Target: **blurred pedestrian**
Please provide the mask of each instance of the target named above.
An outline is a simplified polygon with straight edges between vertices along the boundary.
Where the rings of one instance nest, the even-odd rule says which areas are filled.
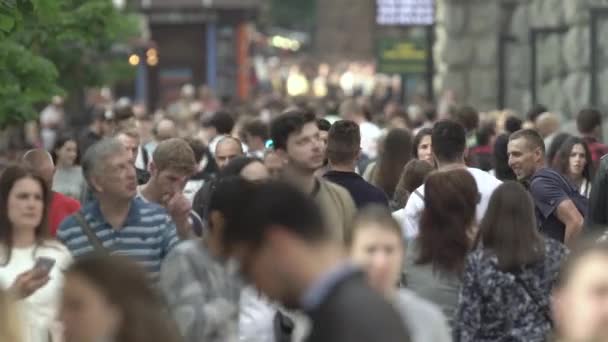
[[[476,234],[475,219],[476,206],[479,200],[479,193],[474,177],[465,169],[439,170],[431,175],[426,180],[424,191],[424,208],[421,215],[419,236],[411,242],[407,249],[405,271],[407,288],[411,290],[418,295],[436,304],[442,309],[448,320],[452,323],[457,307],[458,299],[466,256],[471,248]]]
[[[591,153],[591,157],[596,169],[599,165],[600,158],[608,153],[608,147],[601,142],[603,133],[602,118],[602,113],[595,109],[587,108],[582,110],[577,114],[576,121],[578,130],[582,138],[587,145]]]
[[[432,139],[431,141],[432,133],[432,128],[423,128],[418,132],[414,138],[413,143],[413,155],[416,159],[425,161],[434,166],[435,162],[433,159],[432,148]]]
[[[227,135],[218,138],[215,145],[215,150],[212,150],[217,165],[220,171],[224,167],[233,159],[239,156],[244,156],[245,154],[240,140],[231,136]]]
[[[63,285],[63,272],[71,262],[71,256],[66,248],[50,236],[47,224],[48,205],[51,194],[44,180],[39,176],[19,166],[11,166],[4,171],[0,179],[0,202],[5,206],[0,209],[0,243],[2,254],[0,258],[0,288],[7,289],[16,298],[19,310],[17,316],[22,326],[24,341],[33,342],[47,342],[51,335],[53,342],[59,341],[61,330],[56,319],[58,311],[60,292]]]
[[[223,136],[231,135],[233,129],[235,125],[235,121],[231,114],[223,111],[218,111],[209,118],[202,122],[204,143],[206,142],[211,152],[215,154],[216,149],[216,145]]]
[[[158,204],[166,209],[177,229],[184,236],[190,236],[195,233],[192,228],[196,226],[200,228],[198,234],[202,234],[202,223],[197,215],[191,214],[191,202],[184,196],[183,191],[189,178],[194,174],[196,167],[193,151],[185,140],[178,138],[172,138],[159,143],[153,154],[149,167],[151,177],[147,183],[137,188],[137,196],[145,202]]]
[[[508,163],[508,158],[509,160],[507,149],[508,145],[509,133],[505,133],[507,134],[502,134],[497,137],[493,149],[493,159],[494,169],[488,172],[493,176],[502,181],[512,180],[516,180],[516,177],[513,171],[510,167]]]
[[[302,308],[312,320],[312,327],[308,340],[320,342],[339,341],[359,342],[366,341],[410,341],[401,319],[393,307],[367,285],[362,273],[344,260],[342,244],[334,238],[335,234],[324,225],[321,212],[312,199],[301,191],[284,183],[271,181],[246,191],[235,190],[229,202],[239,213],[236,220],[225,220],[221,246],[239,262],[242,275],[264,293],[290,308]]]
[[[394,209],[404,209],[405,206],[409,198],[412,194],[416,196],[423,196],[422,193],[416,193],[416,189],[423,185],[426,178],[434,169],[428,162],[416,159],[411,159],[405,166],[401,174],[392,202],[394,206]]]
[[[115,135],[115,138],[119,140],[127,150],[130,154],[130,160],[135,168],[137,180],[138,185],[142,185],[148,182],[150,178],[150,174],[148,170],[148,166],[150,161],[146,151],[140,147],[140,137],[138,132],[133,128],[127,128],[118,131]],[[146,153],[146,158],[145,169],[141,169],[136,166],[136,160],[138,159],[139,153]]]
[[[146,203],[141,199],[136,197],[137,189],[135,170],[130,161],[130,154],[118,140],[109,137],[97,143],[88,150],[83,159],[83,170],[90,188],[94,192],[95,200],[84,206],[80,211],[64,220],[59,229],[57,236],[68,248],[77,259],[93,252],[105,254],[119,254],[127,256],[144,266],[153,282],[157,281],[161,263],[170,250],[179,240],[175,226],[165,209],[155,204]],[[180,232],[182,237],[187,237],[187,232]]]
[[[383,132],[378,127],[378,126],[368,120],[371,118],[366,117],[364,108],[354,99],[347,99],[340,105],[340,116],[345,120],[349,120],[354,122],[360,127],[361,143],[361,149],[363,154],[370,159],[375,159],[378,154],[378,141]]]
[[[244,138],[245,142],[248,147],[248,155],[254,157],[259,158],[263,158],[267,140],[269,139],[269,128],[267,124],[258,119],[249,121],[245,124],[243,128]]]
[[[282,173],[284,165],[284,162],[277,153],[276,151],[270,149],[266,151],[263,161],[270,174],[272,179],[279,179]]]
[[[65,328],[65,342],[105,341],[124,342],[181,342],[172,320],[166,315],[164,305],[157,292],[149,283],[143,270],[131,261],[121,256],[90,255],[75,262],[66,272],[66,281],[63,291],[61,318]]]
[[[4,290],[0,289],[0,341],[21,342],[25,342],[23,338],[19,319],[17,314],[18,310],[12,297]]]
[[[351,227],[352,220],[356,209],[354,202],[348,191],[340,186],[320,178],[315,177],[315,171],[322,166],[324,158],[318,125],[314,113],[297,109],[286,111],[275,119],[271,125],[271,135],[275,150],[284,162],[282,177],[308,194],[319,204],[323,211],[324,217],[328,225],[333,231],[334,237],[340,241],[344,241],[345,234]]]
[[[48,223],[51,236],[56,236],[57,231],[61,222],[68,216],[73,214],[81,208],[81,203],[72,198],[51,190],[51,196],[48,213]],[[26,152],[22,158],[23,165],[30,171],[36,173],[45,180],[45,184],[50,190],[52,187],[55,168],[51,155],[45,149],[34,149]]]
[[[397,287],[402,269],[405,250],[403,242],[403,236],[400,226],[391,216],[387,208],[379,206],[370,206],[359,212],[355,219],[352,235],[348,243],[351,259],[365,269],[371,285],[397,307],[401,314],[405,324],[411,333],[411,340],[415,342],[451,342],[450,330],[445,316],[437,306],[419,297],[409,290]]]
[[[360,143],[361,139],[358,125],[354,121],[342,120],[336,122],[329,131],[327,151],[327,157],[329,161],[329,171],[325,173],[324,178],[343,187],[348,190],[354,201],[358,209],[360,209],[370,204],[379,204],[388,207],[388,199],[383,191],[367,182],[359,175],[355,171],[357,161],[361,153]]]
[[[587,144],[581,138],[575,137],[571,137],[563,143],[558,153],[554,164],[554,168],[574,185],[582,196],[589,198],[594,174],[592,156]]]
[[[77,143],[75,139],[68,135],[58,137],[51,153],[56,167],[52,184],[53,190],[75,199],[82,203],[86,201],[86,182],[84,178],[82,169],[80,165],[80,155]]]
[[[560,243],[552,239],[543,237],[537,230],[533,201],[523,186],[515,182],[507,182],[498,187],[492,196],[486,215],[482,221],[479,229],[478,246],[467,258],[455,324],[455,337],[457,341],[495,341],[508,337],[515,341],[543,341],[551,330],[552,322],[550,315],[550,293],[556,280],[561,263],[567,253],[567,249]]]
[[[567,139],[573,136],[563,132],[562,133],[558,133],[552,141],[550,145],[545,145],[547,150],[546,155],[546,164],[550,167],[555,167],[556,158],[561,147]]]

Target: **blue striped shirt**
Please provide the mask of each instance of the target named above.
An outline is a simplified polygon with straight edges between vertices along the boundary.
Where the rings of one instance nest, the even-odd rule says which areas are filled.
[[[145,268],[153,282],[157,283],[162,261],[174,245],[179,241],[175,226],[165,209],[158,205],[151,203],[146,203],[137,197],[131,201],[126,221],[120,229],[115,229],[105,220],[99,206],[99,202],[95,200],[87,204],[81,211],[87,223],[106,249],[113,254],[119,254],[129,257],[137,262]],[[93,246],[73,215],[65,219],[61,224],[56,237],[64,243],[76,259],[94,251]]]

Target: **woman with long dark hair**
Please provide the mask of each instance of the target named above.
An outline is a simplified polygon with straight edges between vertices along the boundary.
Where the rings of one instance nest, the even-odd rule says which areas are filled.
[[[455,336],[458,341],[495,341],[499,340],[520,341],[544,341],[551,328],[550,307],[550,293],[558,275],[560,265],[567,251],[563,245],[553,239],[545,238],[538,231],[535,218],[533,200],[523,186],[515,182],[507,182],[498,187],[492,195],[487,212],[480,225],[477,247],[467,258],[455,324]]]
[[[441,306],[449,321],[453,318],[457,305],[465,259],[473,243],[476,206],[480,197],[475,180],[471,174],[465,169],[450,169],[432,173],[425,182],[424,197],[424,208],[421,218],[419,235],[407,249],[405,270],[406,274],[407,287],[420,296]]]
[[[125,257],[90,255],[75,262],[67,271],[62,303],[61,318],[65,327],[65,342],[93,342],[102,341],[125,342],[180,342],[176,328],[166,313],[164,305],[156,290],[152,288],[143,269]]]
[[[574,184],[582,195],[589,198],[594,173],[592,159],[590,151],[586,143],[580,137],[570,137],[563,143],[557,153],[553,166],[557,171]]]
[[[21,315],[19,320],[23,325],[24,340],[29,342],[48,341],[51,335],[53,341],[59,341],[60,331],[57,320],[58,303],[63,282],[63,271],[72,261],[71,255],[63,245],[51,238],[47,225],[47,215],[50,192],[43,179],[20,166],[9,166],[0,177],[0,288],[7,288],[18,300],[17,304]]]
[[[432,143],[431,139],[432,133],[432,128],[422,128],[415,136],[413,142],[413,155],[416,159],[425,161],[434,166],[435,164],[432,154]]]
[[[56,140],[54,148],[51,152],[56,168],[53,180],[53,191],[58,192],[84,203],[86,199],[86,182],[79,162],[80,158],[80,154],[77,141],[74,137],[67,135],[60,137]]]
[[[399,181],[400,176],[406,163],[412,159],[412,138],[408,130],[400,129],[392,129],[384,139],[380,148],[378,162],[369,166],[373,168],[369,177],[370,182],[384,191],[388,198],[393,198],[395,190]]]

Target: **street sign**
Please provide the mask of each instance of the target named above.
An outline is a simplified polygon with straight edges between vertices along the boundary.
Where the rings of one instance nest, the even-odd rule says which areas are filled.
[[[434,6],[434,0],[376,0],[376,21],[378,25],[407,25],[411,26],[430,25],[434,24],[434,17],[435,13]]]
[[[377,68],[380,73],[395,74],[423,74],[427,72],[427,59],[428,53],[424,39],[416,39],[382,38],[378,41],[377,50]]]

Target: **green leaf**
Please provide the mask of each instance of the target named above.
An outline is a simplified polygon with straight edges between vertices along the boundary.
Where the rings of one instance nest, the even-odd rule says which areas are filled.
[[[7,32],[7,33],[13,28],[15,24],[15,20],[13,17],[0,13],[0,31]]]

